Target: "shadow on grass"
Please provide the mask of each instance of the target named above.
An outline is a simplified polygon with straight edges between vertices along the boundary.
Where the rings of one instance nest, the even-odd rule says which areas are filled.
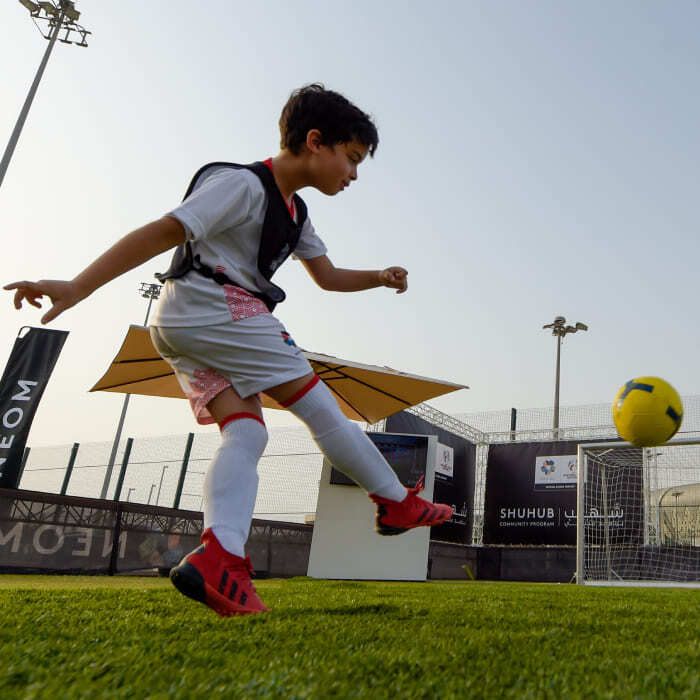
[[[308,607],[282,610],[280,606],[280,612],[284,612],[285,617],[304,617],[310,615],[352,616],[363,615],[391,614],[395,616],[401,609],[396,605],[374,604],[372,605],[348,605],[336,607]]]
[[[334,608],[321,608],[322,614],[333,615],[348,616],[352,615],[379,614],[396,613],[400,610],[399,606],[383,604],[375,604],[371,605],[365,605],[353,606],[351,605]]]

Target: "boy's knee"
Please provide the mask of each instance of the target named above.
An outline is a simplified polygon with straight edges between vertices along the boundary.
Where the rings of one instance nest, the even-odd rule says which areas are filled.
[[[257,459],[262,455],[268,443],[269,435],[266,426],[262,420],[253,417],[241,416],[227,422],[221,430],[222,440],[222,448],[231,448],[240,452],[245,451]]]

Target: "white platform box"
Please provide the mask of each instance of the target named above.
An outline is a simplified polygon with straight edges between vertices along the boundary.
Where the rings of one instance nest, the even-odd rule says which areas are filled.
[[[328,461],[324,460],[322,472],[307,575],[317,578],[332,579],[424,581],[427,577],[427,569],[430,528],[423,527],[395,536],[379,536],[374,529],[376,507],[364,491],[336,471]],[[413,486],[420,476],[424,474],[425,486],[422,497],[432,501],[437,448],[436,436],[368,433],[405,486]]]

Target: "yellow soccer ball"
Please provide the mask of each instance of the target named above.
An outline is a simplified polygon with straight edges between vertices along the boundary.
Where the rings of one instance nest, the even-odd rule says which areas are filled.
[[[630,380],[619,389],[612,405],[612,413],[614,422],[620,437],[638,447],[649,447],[661,445],[671,439],[680,428],[683,416],[683,407],[681,399],[676,390],[666,381],[657,377],[645,376]]]

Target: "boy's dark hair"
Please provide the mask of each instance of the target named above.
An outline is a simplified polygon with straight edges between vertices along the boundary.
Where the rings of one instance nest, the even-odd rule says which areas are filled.
[[[317,128],[321,134],[321,144],[330,146],[354,140],[368,147],[369,154],[373,156],[378,145],[378,132],[370,117],[337,92],[325,89],[322,84],[314,83],[305,86],[294,91],[283,108],[279,121],[281,146],[296,154],[300,152],[305,142],[308,131]]]

